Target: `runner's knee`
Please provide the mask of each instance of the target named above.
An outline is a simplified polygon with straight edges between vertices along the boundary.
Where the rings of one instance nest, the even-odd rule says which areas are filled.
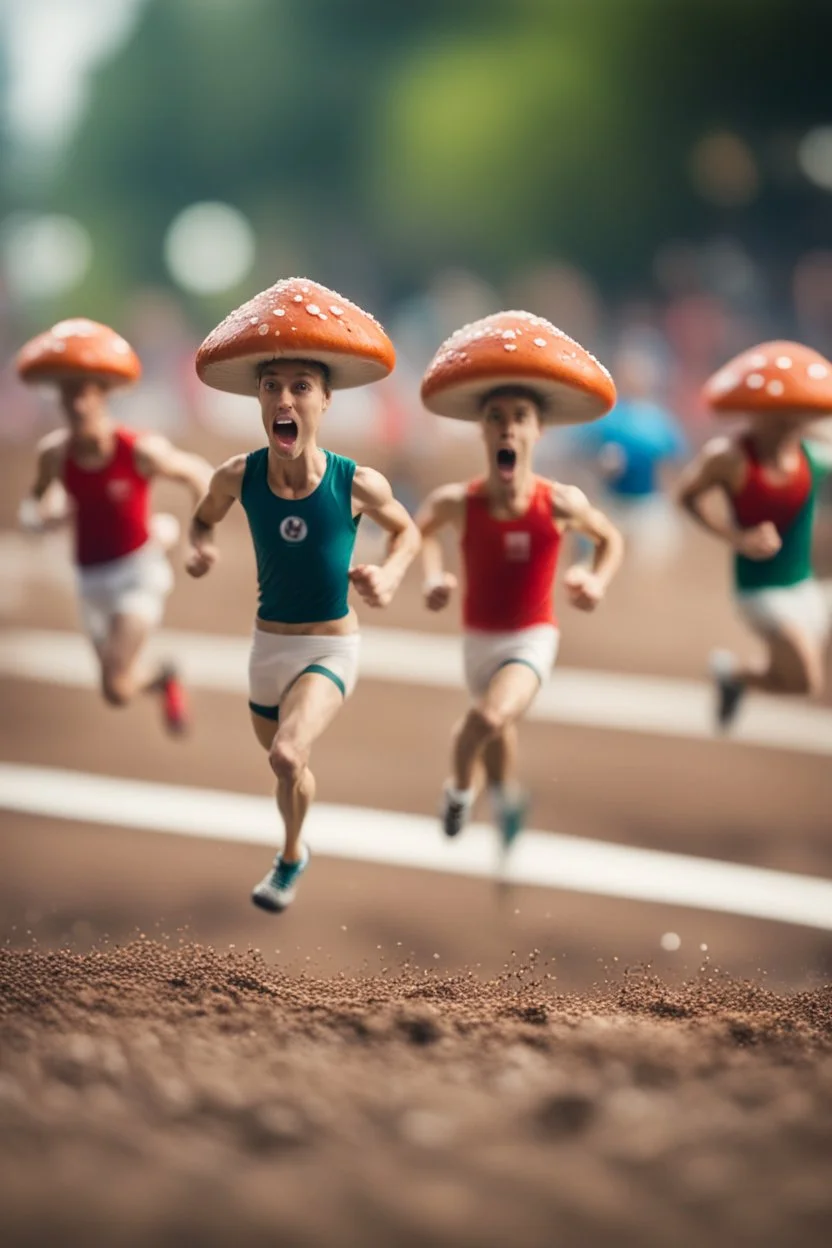
[[[273,743],[269,751],[269,762],[272,769],[279,780],[283,780],[293,785],[298,782],[306,766],[308,758],[308,753],[292,742],[281,740],[278,736]]]
[[[124,707],[130,702],[132,695],[132,689],[131,682],[125,674],[117,671],[109,671],[105,669],[102,673],[102,693],[105,700],[109,705],[116,707]]]
[[[501,733],[507,724],[508,718],[500,708],[492,706],[478,706],[471,708],[468,717],[468,723],[479,735],[485,738],[492,738]]]

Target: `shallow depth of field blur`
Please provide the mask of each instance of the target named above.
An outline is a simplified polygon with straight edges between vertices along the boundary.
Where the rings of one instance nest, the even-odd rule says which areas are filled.
[[[0,0],[0,761],[16,766],[267,797],[270,774],[248,724],[243,657],[229,678],[229,655],[243,653],[255,607],[254,562],[237,508],[220,533],[223,560],[204,583],[177,577],[164,626],[198,653],[194,735],[181,743],[164,738],[151,704],[110,711],[78,675],[78,629],[67,535],[23,536],[14,512],[31,483],[35,441],[60,422],[50,396],[23,389],[12,359],[22,342],[64,316],[88,316],[114,325],[137,349],[145,369],[137,389],[116,397],[113,411],[127,424],[157,429],[215,462],[263,443],[255,401],[209,390],[195,378],[193,354],[205,334],[234,306],[282,277],[305,274],[358,302],[382,320],[399,356],[393,378],[370,389],[338,393],[326,418],[325,444],[387,473],[410,510],[429,488],[482,470],[477,430],[430,416],[419,405],[420,374],[451,330],[501,307],[546,316],[607,363],[625,396],[651,397],[677,426],[677,449],[661,470],[669,488],[680,466],[716,429],[701,404],[702,382],[738,350],[774,338],[799,339],[832,356],[832,7],[825,0]],[[765,993],[820,992],[832,966],[830,931],[818,926],[317,855],[294,908],[277,923],[251,908],[248,889],[267,867],[272,848],[14,811],[0,803],[0,942],[8,954],[157,939],[190,950],[259,948],[266,967],[218,972],[227,1009],[248,1019],[246,1037],[278,1027],[259,998],[239,1001],[272,967],[280,993],[308,977],[375,975],[508,977],[530,962],[542,993],[602,994],[586,1045],[604,1045],[601,1019],[634,968],[657,977],[636,1013],[677,1020],[719,1017],[688,1038],[691,1070],[725,1018],[771,1009],[778,1043],[794,1029],[825,1063],[819,1085],[801,1084],[804,1054],[771,1122],[795,1124],[810,1169],[830,1131],[829,1000],[784,1023]],[[544,1102],[567,1094],[566,1125],[518,1130],[515,1170],[501,1168],[499,1141],[471,1167],[484,1191],[466,1204],[465,1176],[447,1177],[490,1111],[459,1093],[462,1137],[444,1119],[441,1070],[392,1057],[383,1110],[340,1030],[354,1003],[347,991],[331,1035],[308,1069],[304,1023],[282,1051],[280,1078],[327,1080],[343,1060],[338,1131],[295,1105],[295,1127],[255,1127],[272,1141],[291,1137],[291,1187],[329,1165],[328,1201],[357,1220],[354,1242],[339,1219],[293,1208],[296,1242],[548,1243],[542,1228],[561,1218],[576,1243],[823,1243],[821,1189],[795,1179],[780,1203],[753,1185],[781,1165],[774,1152],[733,1171],[743,1137],[737,1121],[716,1141],[706,1133],[662,1150],[666,1123],[608,1111],[604,1078],[581,1065],[582,1042],[528,1041],[530,1013],[490,1050],[503,1109],[515,1088]],[[717,645],[752,654],[756,645],[729,601],[729,553],[660,502],[648,523],[631,532],[626,565],[600,611],[586,618],[561,601],[561,666],[575,678],[578,703],[596,675],[594,711],[535,719],[521,729],[523,779],[533,793],[536,830],[828,879],[832,877],[832,693],[817,708],[786,707],[777,742],[713,739],[685,728],[688,703],[705,698],[707,652]],[[83,1074],[66,1079],[35,1127],[10,1093],[15,1067],[0,1072],[16,1229],[83,1238],[85,1218],[111,1226],[110,1244],[162,1235],[137,1190],[123,1199],[119,1163],[107,1196],[90,1196],[87,1181],[120,1131],[118,1058],[99,1103],[85,1100],[99,1055],[74,1004],[67,1051],[42,1058]],[[413,648],[406,679],[371,674],[314,752],[320,802],[434,818],[462,689],[418,678],[428,648]],[[124,1045],[149,1190],[184,1228],[169,1172],[197,1204],[236,1148],[195,1139],[214,1112],[225,1125],[279,1075],[264,1062],[259,1087],[240,1080],[234,1045],[212,1066],[210,1045],[176,1075],[200,1103],[191,1122],[198,1153],[191,1173],[158,1132],[191,1113],[169,1083],[137,1093],[141,1024]],[[428,617],[415,566],[384,615],[359,608],[363,626],[444,637],[455,655],[459,607]],[[409,1124],[400,1147],[433,1157],[448,1183],[416,1188],[400,1207],[382,1126],[397,1095]],[[567,430],[545,435],[539,471],[575,483],[608,506],[601,464]],[[275,1197],[267,1168],[237,1198],[268,1243]],[[612,1137],[635,1142],[627,1162],[655,1181],[630,1195],[582,1097]],[[483,1213],[489,1172],[520,1208],[539,1177],[528,1223]],[[65,667],[48,681],[16,668],[14,645],[34,654],[67,643]],[[816,570],[832,592],[832,490],[817,514]],[[27,1159],[45,1158],[69,1204],[39,1205]],[[710,1091],[719,1136],[719,1107],[762,1072],[726,1064],[725,1087]],[[674,1087],[683,1052],[662,1032],[651,1060]],[[606,1059],[620,1074],[643,1042],[621,1028]],[[660,695],[672,705],[668,731],[636,725]],[[222,1243],[222,1183],[198,1229]],[[159,489],[156,504],[187,521],[182,493]],[[713,974],[753,984],[746,994],[713,987]],[[368,1166],[348,1162],[348,1120]],[[359,549],[376,558],[379,536],[364,526]],[[54,1141],[87,1142],[71,1162]],[[546,1168],[562,1165],[551,1207]],[[315,1016],[315,991],[291,1008]],[[193,1068],[202,1070],[206,1100],[193,1093]]]

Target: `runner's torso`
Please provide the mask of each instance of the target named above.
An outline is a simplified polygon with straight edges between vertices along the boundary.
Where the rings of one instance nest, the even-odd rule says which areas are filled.
[[[740,444],[745,460],[745,475],[740,489],[731,496],[731,503],[737,523],[743,528],[750,528],[767,521],[774,524],[782,541],[781,549],[770,559],[756,561],[737,554],[734,565],[736,586],[741,593],[763,589],[787,587],[810,578],[813,574],[811,552],[814,511],[819,473],[806,443],[800,443],[795,468],[786,476],[779,475],[776,480],[759,460],[752,441],[746,437]]]
[[[352,515],[352,487],[356,462],[325,450],[326,467],[319,485],[305,498],[289,500],[275,495],[268,483],[268,447],[248,454],[240,494],[254,543],[258,576],[258,619],[281,624],[311,624],[342,620],[348,615],[348,574],[360,518]]]
[[[497,519],[492,516],[484,480],[470,482],[467,491],[461,544],[465,584],[462,621],[467,629],[495,632],[506,632],[556,622],[553,599],[553,588],[561,537],[553,517],[552,486],[545,480],[535,478],[535,485],[527,511],[518,518]]]
[[[119,428],[115,432],[115,448],[111,457],[103,467],[89,469],[77,464],[68,448],[62,472],[63,485],[75,504],[75,556],[78,566],[88,567],[111,562],[131,554],[147,543],[150,533],[150,481],[138,471],[135,460],[135,446],[138,436],[135,432]]]

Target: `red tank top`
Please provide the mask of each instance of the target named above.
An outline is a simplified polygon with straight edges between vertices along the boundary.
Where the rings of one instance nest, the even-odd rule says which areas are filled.
[[[491,517],[483,480],[472,481],[468,486],[462,544],[465,585],[463,620],[465,628],[493,632],[507,632],[539,625],[556,623],[553,600],[553,588],[561,537],[552,515],[552,488],[549,482],[538,479],[527,511],[523,516],[507,521]]]
[[[62,482],[75,504],[76,563],[83,568],[117,560],[137,550],[148,541],[150,514],[149,481],[137,470],[133,449],[138,435],[132,431],[116,429],[114,453],[108,463],[100,469],[88,470],[78,465],[68,453],[64,466]]]
[[[765,469],[760,463],[750,438],[744,438],[741,444],[746,460],[745,478],[739,491],[732,496],[732,504],[737,521],[742,528],[749,528],[766,521],[773,523],[781,535],[787,530],[806,502],[812,488],[812,476],[810,464],[801,445],[799,449],[799,461],[792,475],[784,481],[774,483],[766,476]]]

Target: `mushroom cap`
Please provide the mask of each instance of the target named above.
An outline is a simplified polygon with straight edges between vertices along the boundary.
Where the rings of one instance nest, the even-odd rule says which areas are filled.
[[[703,387],[703,399],[717,413],[807,412],[812,414],[832,412],[832,364],[816,350],[798,343],[778,340],[759,344],[736,356],[716,372]]]
[[[207,336],[196,354],[196,372],[204,383],[216,389],[252,396],[257,392],[257,365],[280,358],[313,360],[328,366],[332,388],[350,388],[378,381],[393,372],[396,351],[381,325],[369,314],[350,301],[308,278],[287,278],[264,290],[232,312]]]
[[[538,394],[542,403],[541,419],[554,425],[593,421],[611,409],[617,396],[611,374],[583,347],[544,318],[516,310],[493,314],[459,329],[442,344],[424,374],[420,391],[425,408],[436,414],[462,420],[479,420],[481,402],[488,392],[502,386],[523,386]]]
[[[50,329],[34,337],[21,348],[16,357],[16,366],[19,377],[27,384],[54,383],[87,377],[111,388],[135,383],[141,376],[141,362],[130,344],[110,327],[85,318],[74,318],[59,322]]]

